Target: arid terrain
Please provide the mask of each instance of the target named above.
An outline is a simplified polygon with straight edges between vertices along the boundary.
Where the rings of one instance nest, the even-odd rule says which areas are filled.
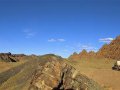
[[[106,90],[119,90],[120,86],[119,88],[120,79],[118,78],[120,74],[120,72],[112,69],[113,64],[114,66],[115,60],[109,59],[100,59],[90,58],[88,59],[84,58],[80,58],[82,59],[71,60],[67,59],[63,60],[69,65],[75,68],[79,74],[85,75],[86,76],[90,79],[94,80],[96,82]],[[41,63],[44,61],[37,57],[36,58],[38,59],[35,59],[35,57],[31,57],[34,59],[29,60],[30,57],[25,57],[25,61],[21,60],[20,62],[0,62],[0,80],[1,84],[0,86],[0,90],[28,90],[28,89],[30,85],[31,79],[32,81],[32,76],[33,72],[37,69],[38,62]],[[54,58],[53,56],[47,57],[49,56],[45,56],[45,61],[47,58],[49,63],[49,60],[54,60]],[[56,64],[57,66],[55,68],[56,69],[58,68],[59,64],[57,65],[57,61]],[[91,90],[93,89],[89,89],[87,90]],[[52,69],[51,66],[50,69]],[[13,73],[15,74],[10,74]],[[43,77],[46,78],[48,77]],[[35,90],[37,89],[32,89]],[[45,90],[47,90],[46,88]],[[97,90],[96,88],[95,90]]]
[[[1,53],[0,56],[0,90],[119,90],[120,88],[119,83],[120,85],[120,80],[119,75],[120,77],[120,71],[116,70],[113,70],[112,68],[116,61],[120,59],[119,54],[120,56],[120,52],[119,50],[120,46],[119,41],[120,43],[120,36],[119,36],[109,44],[104,46],[97,52],[92,51],[88,52],[84,50],[78,54],[76,52],[71,55],[69,57],[65,59],[60,56],[52,54],[48,54],[40,56],[32,55],[17,54],[5,53]]]
[[[118,36],[117,38],[116,36],[116,40],[115,38],[111,43],[103,45],[103,48],[102,46],[98,52],[96,52],[92,51],[88,52],[85,50],[84,50],[78,54],[76,52],[71,55],[67,61],[70,64],[78,70],[79,70],[79,72],[87,76],[97,82],[103,87],[108,90],[120,90],[120,85],[119,87],[120,81],[120,77],[119,79],[120,73],[120,72],[116,70],[117,71],[113,70],[112,69],[112,68],[117,60],[120,60],[120,36]]]
[[[90,79],[86,76],[78,72],[78,70],[73,67],[69,64],[66,63],[64,59],[59,56],[53,55],[49,54],[51,55],[37,56],[24,56],[25,61],[20,60],[19,62],[2,62],[0,63],[4,65],[1,66],[0,79],[0,90],[87,90],[103,90],[103,87],[102,87],[96,82],[91,79]],[[5,66],[7,67],[9,67],[2,70]]]
[[[77,69],[78,71],[79,69],[79,72],[87,76],[97,82],[107,90],[119,90],[120,88],[119,83],[120,85],[120,80],[119,75],[120,77],[120,72],[118,71],[112,70],[112,66],[113,66],[115,62],[114,60],[101,59],[97,60],[99,59],[80,59],[78,60],[72,60],[74,61],[67,60],[67,62]]]
[[[120,0],[0,0],[0,90],[120,90]]]

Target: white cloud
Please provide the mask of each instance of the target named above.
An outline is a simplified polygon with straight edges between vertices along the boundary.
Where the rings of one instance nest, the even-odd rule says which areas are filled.
[[[68,46],[67,44],[66,49],[67,47],[70,51],[74,52],[78,52],[78,53],[82,51],[84,49],[86,49],[88,51],[96,51],[94,52],[98,51],[98,48],[93,46],[93,45],[89,43],[87,44],[78,43],[74,43],[72,46]]]
[[[31,38],[35,36],[36,34],[37,33],[32,31],[32,30],[27,29],[23,31],[25,35],[25,38]]]
[[[56,39],[52,38],[47,41],[49,42],[64,42],[66,40],[61,38],[62,39]]]
[[[103,38],[99,39],[99,42],[102,42],[109,43],[113,40],[115,39],[112,38]]]
[[[49,42],[56,42],[56,40],[52,38],[47,41]]]

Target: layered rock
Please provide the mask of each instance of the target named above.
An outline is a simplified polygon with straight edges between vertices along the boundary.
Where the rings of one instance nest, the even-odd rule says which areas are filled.
[[[23,64],[17,67],[12,68],[6,72],[0,73],[0,77],[2,78],[0,81],[0,90],[103,90],[97,83],[92,80],[81,74],[73,67],[68,64],[65,63],[64,59],[58,56],[52,55],[49,54],[49,55],[42,56],[34,58],[31,58],[34,60],[29,60]]]
[[[0,53],[0,61],[9,62],[15,62],[19,61],[20,58],[26,56],[23,54],[11,54],[10,52],[8,53]]]
[[[40,63],[37,70],[32,79],[31,84],[29,88],[29,90],[102,90],[100,86],[97,83],[83,75],[80,74],[79,75],[77,70],[71,66],[67,64],[64,61],[60,60],[59,60],[55,57],[50,58],[52,59],[48,58],[50,59],[41,63],[43,64]]]

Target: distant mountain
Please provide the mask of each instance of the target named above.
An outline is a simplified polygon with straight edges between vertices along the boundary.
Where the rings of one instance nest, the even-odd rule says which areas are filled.
[[[7,62],[15,62],[19,61],[20,58],[26,55],[22,54],[11,54],[10,52],[8,53],[0,53],[0,61]]]
[[[76,60],[74,59],[87,58],[91,58],[96,57],[96,53],[93,51],[87,52],[84,48],[78,55],[75,51],[69,58],[69,59],[73,59]]]
[[[120,36],[117,36],[119,37],[115,37],[117,38],[115,39],[109,44],[104,44],[102,47],[102,49],[101,47],[99,51],[95,53],[94,51],[86,52],[88,51],[84,50],[78,54],[76,53],[72,53],[74,54],[70,56],[69,59],[73,59],[88,58],[95,58],[93,57],[98,58],[107,58],[111,59],[120,60]]]

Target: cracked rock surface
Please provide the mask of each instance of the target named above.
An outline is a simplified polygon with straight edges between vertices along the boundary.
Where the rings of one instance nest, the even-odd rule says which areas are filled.
[[[27,59],[31,58],[31,60],[29,60],[23,64],[6,71],[2,73],[0,73],[0,90],[103,90],[97,83],[85,76],[81,74],[73,67],[65,62],[64,59],[58,56],[52,55],[46,55],[44,56],[34,57],[30,57]]]
[[[79,75],[77,70],[71,66],[67,64],[62,60],[58,60],[56,57],[51,57],[46,63],[45,61],[43,65],[39,64],[38,69],[37,67],[36,73],[35,73],[31,82],[31,87],[30,85],[29,90],[102,90],[100,86],[97,83],[83,75],[80,74]]]

